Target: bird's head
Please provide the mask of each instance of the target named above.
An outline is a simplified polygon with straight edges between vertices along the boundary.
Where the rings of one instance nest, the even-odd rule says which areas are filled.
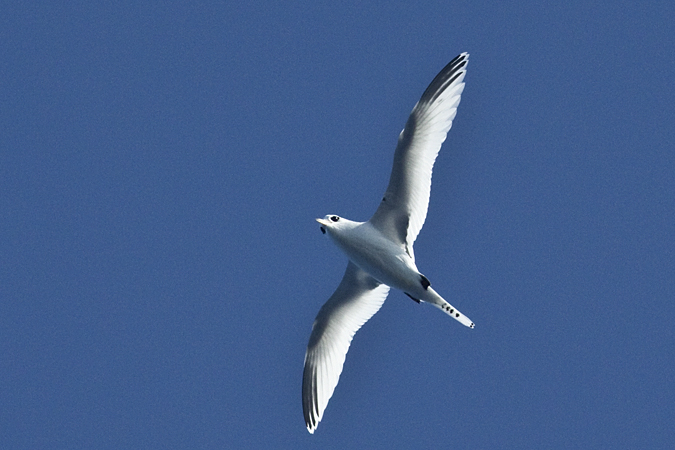
[[[334,230],[339,229],[345,222],[350,222],[336,215],[327,215],[322,219],[318,218],[315,220],[321,224],[320,229],[324,235],[328,230]]]

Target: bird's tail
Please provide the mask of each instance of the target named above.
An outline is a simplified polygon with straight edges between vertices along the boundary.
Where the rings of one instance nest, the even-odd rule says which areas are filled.
[[[443,311],[447,314],[455,319],[464,325],[470,328],[474,328],[474,323],[467,317],[446,301],[437,293],[429,286],[427,289],[427,295],[421,300],[432,304]]]

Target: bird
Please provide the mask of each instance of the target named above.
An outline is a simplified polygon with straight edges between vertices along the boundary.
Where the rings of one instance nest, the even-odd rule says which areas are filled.
[[[391,287],[400,290],[417,303],[430,303],[469,328],[474,328],[474,323],[432,289],[430,282],[416,267],[413,245],[427,217],[433,165],[455,117],[464,87],[464,81],[469,54],[465,52],[457,56],[444,67],[432,81],[414,107],[398,139],[388,186],[375,214],[367,222],[355,222],[333,214],[317,219],[322,233],[328,236],[349,259],[345,273],[335,292],[320,309],[313,324],[305,356],[302,386],[302,399],[304,419],[309,433],[314,433],[337,385],[353,335],[382,307]]]

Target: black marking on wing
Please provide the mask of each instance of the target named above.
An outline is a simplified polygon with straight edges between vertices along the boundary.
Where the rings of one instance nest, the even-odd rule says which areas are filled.
[[[397,218],[396,223],[396,227],[400,234],[399,238],[403,244],[407,242],[407,237],[408,229],[410,221],[409,213],[405,215]]]
[[[420,274],[420,280],[421,284],[426,291],[431,284],[430,283],[430,282],[424,275]]]
[[[405,295],[406,295],[411,298],[411,299],[419,304],[422,302],[420,300],[413,297],[409,294],[405,292],[404,291]]]
[[[442,69],[440,73],[433,80],[423,94],[420,100],[420,103],[432,103],[447,87],[451,85],[462,72],[461,69],[466,65],[468,58],[468,54],[462,53],[456,57]]]

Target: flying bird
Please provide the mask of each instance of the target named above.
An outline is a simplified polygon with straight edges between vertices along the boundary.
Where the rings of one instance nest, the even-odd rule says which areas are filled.
[[[402,291],[417,303],[429,302],[467,327],[474,328],[474,323],[432,289],[430,281],[417,269],[413,249],[413,244],[425,221],[429,200],[433,165],[455,117],[464,87],[464,81],[469,55],[463,52],[445,66],[430,84],[414,108],[398,139],[389,184],[377,210],[368,222],[356,222],[331,214],[317,220],[321,230],[350,258],[345,273],[337,289],[320,310],[313,325],[305,357],[302,390],[303,412],[306,425],[310,434],[315,431],[338,382],[349,346],[354,335],[381,307],[392,287]]]

